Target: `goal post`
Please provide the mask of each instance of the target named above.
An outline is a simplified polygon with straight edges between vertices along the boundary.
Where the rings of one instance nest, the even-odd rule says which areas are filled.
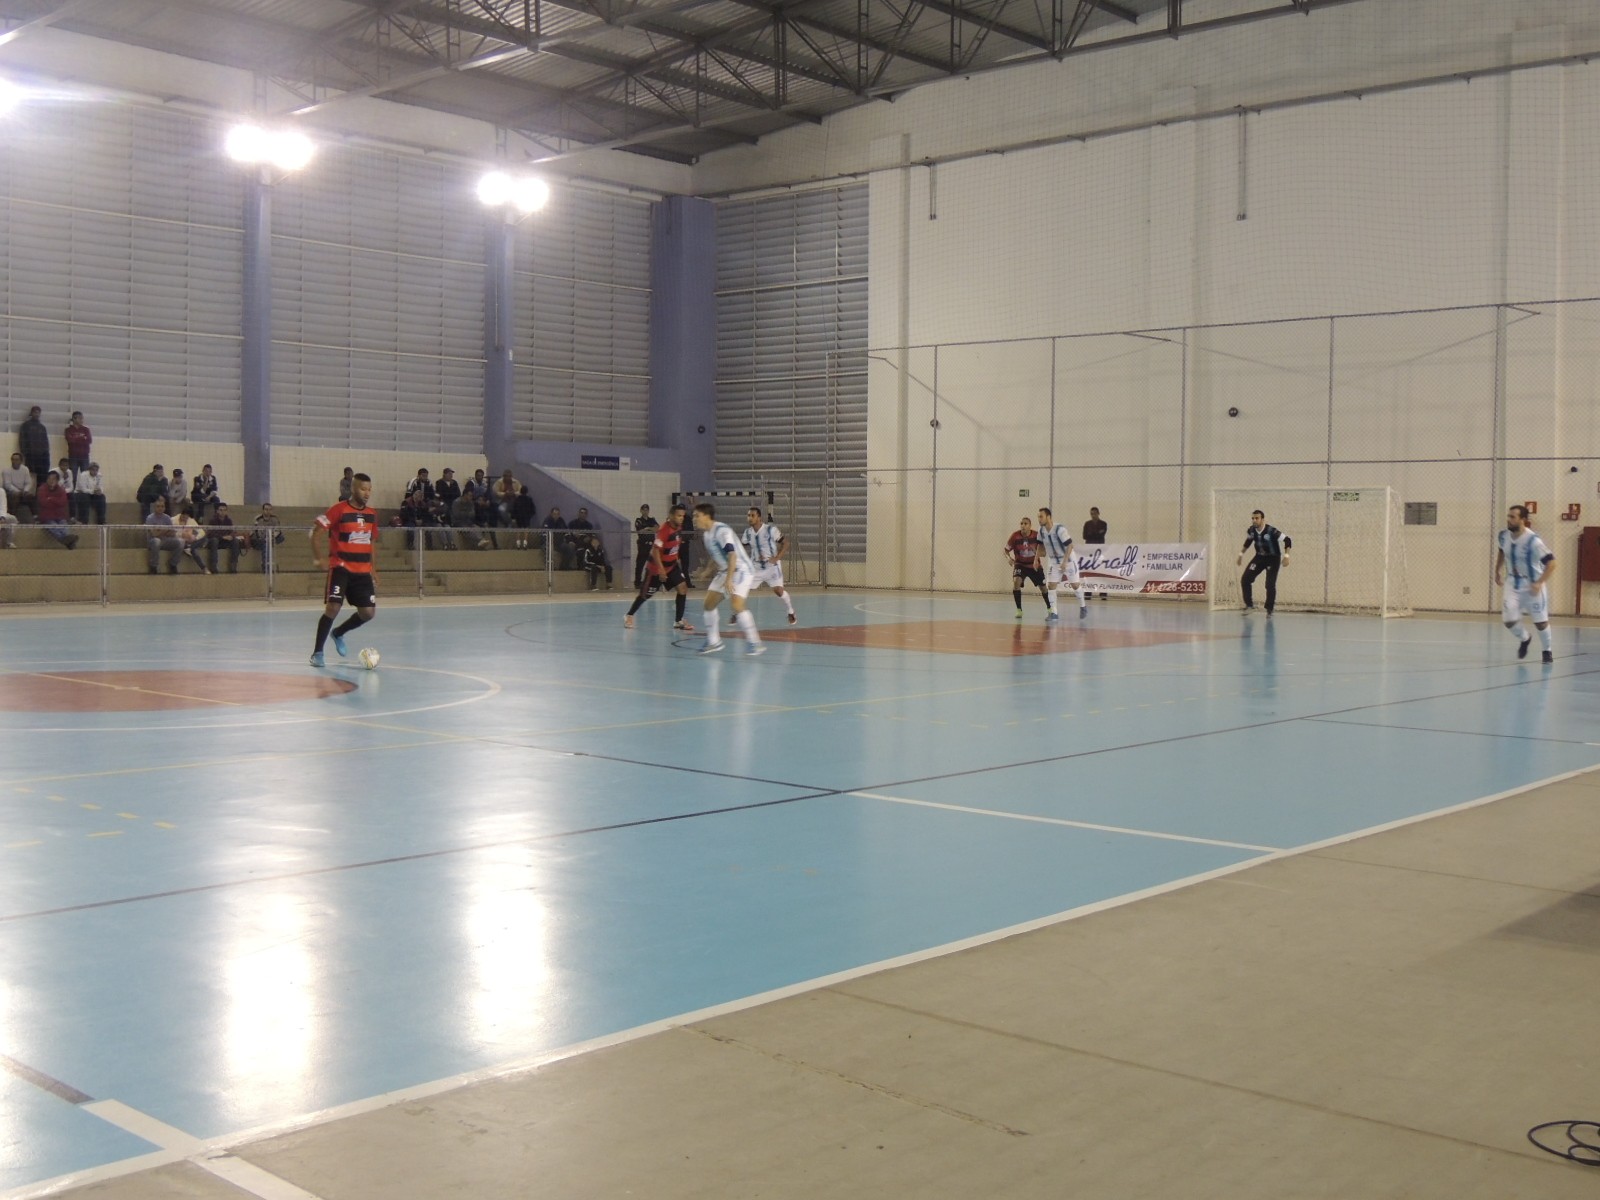
[[[1265,487],[1261,488],[1214,488],[1211,493],[1210,572],[1208,591],[1212,610],[1242,609],[1241,566],[1235,566],[1255,509],[1292,542],[1288,563],[1278,574],[1276,607],[1287,610],[1391,616],[1411,616],[1403,532],[1403,504],[1390,487]],[[1255,604],[1264,604],[1265,576],[1253,582]]]

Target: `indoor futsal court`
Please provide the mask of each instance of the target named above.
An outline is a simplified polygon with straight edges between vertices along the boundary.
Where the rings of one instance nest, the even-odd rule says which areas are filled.
[[[1092,602],[1087,620],[1014,620],[1004,599],[800,592],[796,627],[769,596],[754,602],[771,651],[698,656],[701,637],[672,633],[669,601],[657,598],[625,632],[619,602],[389,604],[360,638],[383,652],[378,669],[304,664],[315,612],[303,606],[11,616],[0,622],[10,729],[0,948],[11,982],[0,1014],[9,1071],[1,1075],[10,1144],[0,1194],[129,1175],[196,1155],[406,1102],[688,1019],[925,959],[1069,917],[1581,772],[1600,764],[1591,628],[1559,627],[1554,666],[1515,661],[1497,624],[1215,612],[1187,602]]]

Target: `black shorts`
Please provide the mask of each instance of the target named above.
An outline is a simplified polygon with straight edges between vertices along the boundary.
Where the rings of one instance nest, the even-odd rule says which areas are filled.
[[[644,582],[647,593],[652,595],[661,590],[674,590],[687,582],[680,563],[674,561],[668,568],[665,577],[658,576],[648,570],[645,575]]]
[[[325,603],[348,603],[357,609],[374,607],[376,602],[375,583],[370,573],[350,571],[343,567],[334,567],[328,574],[325,597]]]
[[[1026,581],[1040,587],[1046,586],[1043,571],[1038,567],[1026,567],[1014,564],[1013,574],[1014,580],[1018,582]]]

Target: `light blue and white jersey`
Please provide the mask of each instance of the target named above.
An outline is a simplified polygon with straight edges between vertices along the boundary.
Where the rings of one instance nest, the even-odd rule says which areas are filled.
[[[1073,545],[1073,538],[1061,523],[1041,527],[1039,536],[1044,552],[1049,559],[1058,563],[1064,560]]]
[[[702,536],[706,549],[721,570],[751,570],[751,562],[742,544],[729,526],[717,521]],[[731,556],[725,548],[730,545],[733,549]]]
[[[769,521],[757,529],[747,527],[743,534],[744,545],[751,559],[759,566],[764,566],[775,560],[783,538],[781,530]]]
[[[1546,565],[1554,557],[1540,537],[1530,528],[1525,527],[1521,535],[1513,535],[1508,528],[1500,530],[1497,537],[1498,545],[1505,558],[1509,579],[1519,586],[1525,585],[1542,575]]]

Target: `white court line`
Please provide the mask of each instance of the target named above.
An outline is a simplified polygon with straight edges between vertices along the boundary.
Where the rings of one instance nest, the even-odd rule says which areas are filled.
[[[851,791],[847,795],[900,804],[924,807],[997,818],[1049,824],[1096,831],[1266,853],[1281,852],[1283,848],[1221,840],[1171,833],[1106,825],[1066,819],[964,806],[946,803],[891,796],[872,792]]]
[[[573,1057],[729,1015],[904,966],[913,965],[1149,899],[1274,862],[1479,807],[1599,770],[1588,766],[1556,775],[1495,794],[1268,854],[992,931],[819,977],[484,1068],[225,1135],[206,1141],[206,1152],[218,1151],[389,1108],[395,1105],[525,1073]],[[36,1200],[89,1181],[102,1182],[179,1159],[177,1153],[147,1155],[0,1193],[0,1200]]]

